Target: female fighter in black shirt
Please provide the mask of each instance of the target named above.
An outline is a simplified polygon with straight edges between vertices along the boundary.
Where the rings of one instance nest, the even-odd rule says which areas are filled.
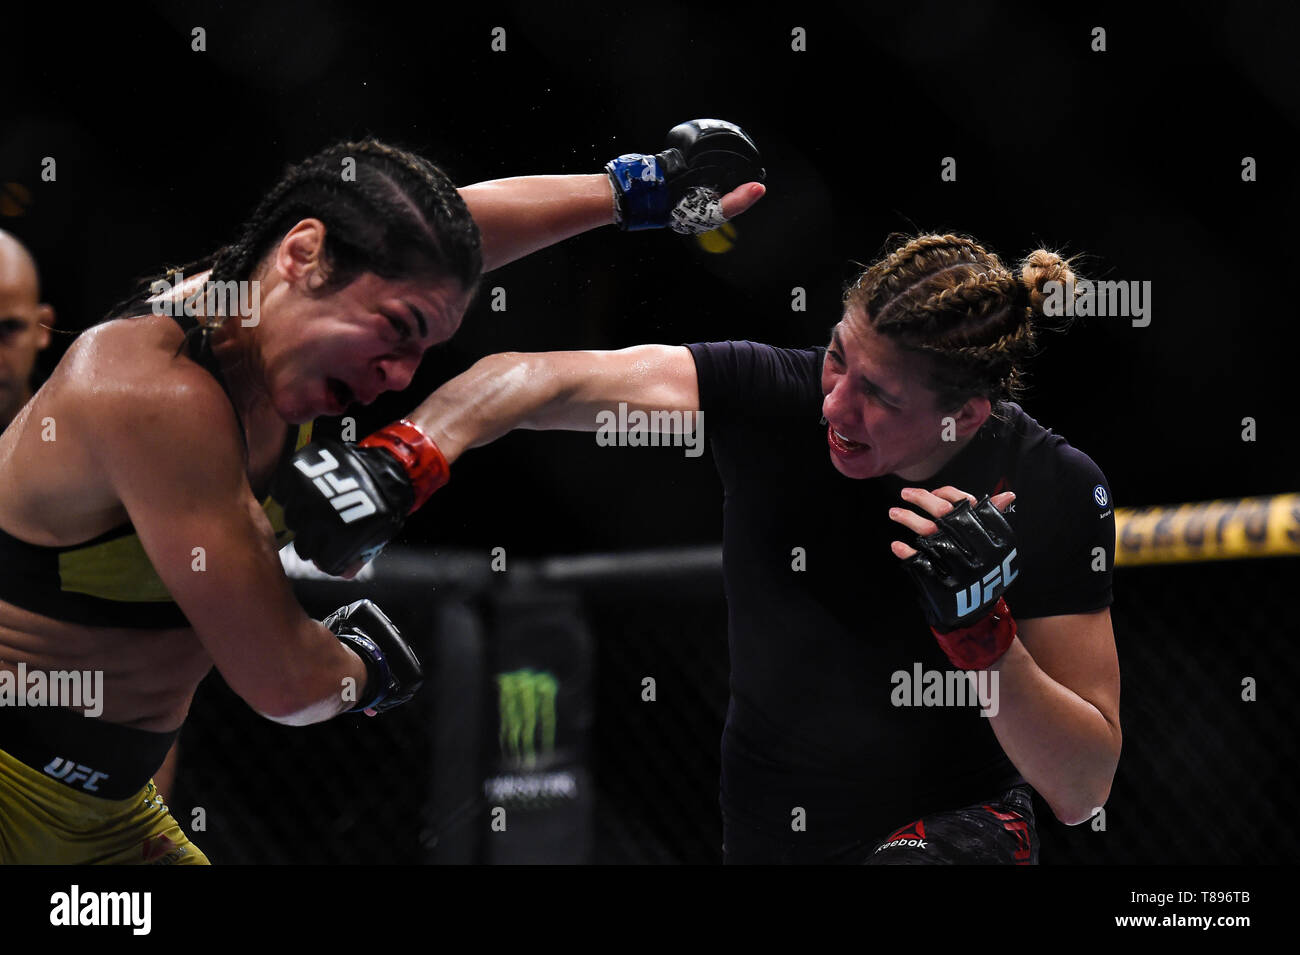
[[[410,511],[445,479],[449,462],[515,428],[595,430],[613,413],[630,422],[637,410],[671,430],[703,429],[725,486],[724,566],[730,615],[731,698],[723,741],[722,800],[726,861],[839,861],[877,863],[1034,863],[1038,849],[1029,785],[1067,825],[1088,820],[1109,794],[1120,751],[1119,674],[1110,614],[1114,524],[1107,481],[1095,464],[1012,402],[1048,296],[1073,287],[1069,264],[1046,250],[1033,251],[1014,272],[970,238],[926,234],[909,240],[863,273],[844,297],[842,316],[825,349],[791,350],[744,342],[634,347],[619,351],[492,355],[437,390],[407,418],[357,446],[322,441],[297,453],[298,473],[281,490],[301,553],[335,572],[378,550]],[[326,454],[374,500],[376,514],[346,526],[307,473],[318,473]]]

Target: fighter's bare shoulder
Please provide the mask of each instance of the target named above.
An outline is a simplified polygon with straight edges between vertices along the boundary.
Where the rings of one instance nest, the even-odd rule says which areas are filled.
[[[169,317],[149,315],[109,321],[87,330],[73,343],[50,384],[58,387],[57,401],[72,426],[88,438],[91,444],[112,447],[112,442],[126,436],[143,437],[138,429],[144,429],[155,438],[187,444],[192,441],[206,444],[226,438],[238,446],[238,426],[228,399],[214,376],[179,350],[184,338],[181,331]]]

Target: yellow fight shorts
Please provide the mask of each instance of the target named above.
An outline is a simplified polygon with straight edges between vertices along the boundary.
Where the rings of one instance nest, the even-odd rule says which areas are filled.
[[[0,864],[110,864],[209,865],[207,857],[189,840],[165,805],[151,780],[130,798],[106,799],[81,792],[27,765],[0,749]]]

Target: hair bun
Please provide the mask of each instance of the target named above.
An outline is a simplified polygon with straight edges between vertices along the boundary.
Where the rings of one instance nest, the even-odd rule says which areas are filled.
[[[1045,249],[1038,249],[1026,256],[1021,265],[1021,279],[1028,293],[1029,305],[1035,315],[1043,315],[1043,306],[1050,293],[1046,285],[1050,282],[1057,282],[1072,290],[1077,278],[1068,261],[1056,253]]]

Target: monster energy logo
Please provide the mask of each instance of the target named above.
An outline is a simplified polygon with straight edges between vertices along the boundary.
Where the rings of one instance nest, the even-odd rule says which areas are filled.
[[[551,673],[523,669],[497,675],[500,721],[499,741],[503,758],[517,766],[531,766],[535,764],[538,752],[549,756],[554,750],[557,719],[556,715],[557,680]]]

